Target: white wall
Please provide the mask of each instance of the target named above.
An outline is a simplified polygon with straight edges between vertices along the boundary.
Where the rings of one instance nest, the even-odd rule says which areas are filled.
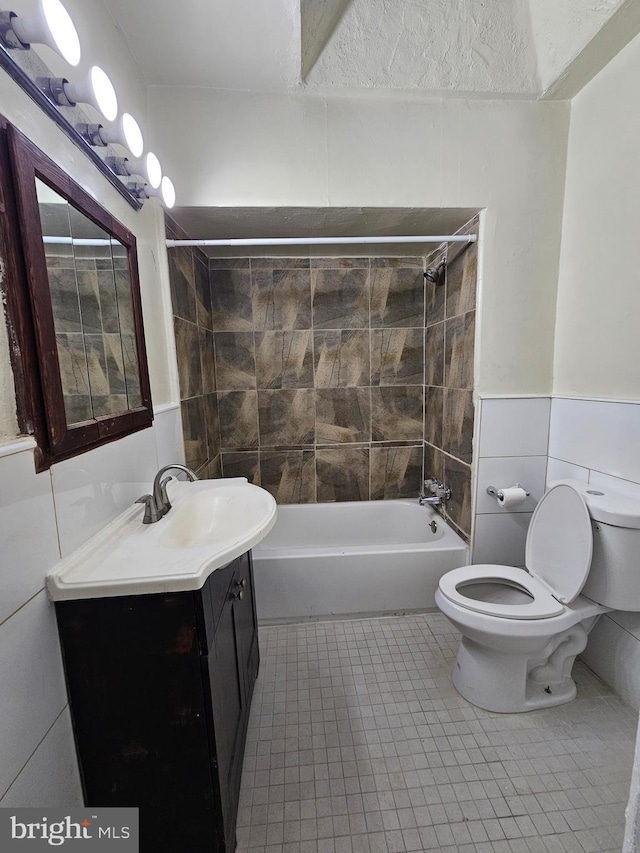
[[[637,238],[640,215],[640,113],[635,107],[640,69],[640,37],[636,37],[572,101],[565,203],[558,295],[554,375],[554,394],[634,400],[640,399],[640,335],[637,328],[640,315]]]
[[[501,101],[434,101],[392,98],[326,98],[305,94],[285,95],[247,94],[201,89],[153,87],[149,90],[150,123],[170,173],[175,176],[180,206],[336,206],[471,207],[486,208],[476,389],[490,393],[549,393],[551,389],[554,324],[568,111],[566,103]]]
[[[153,402],[157,410],[153,427],[53,466],[50,471],[35,475],[32,439],[16,437],[15,399],[3,315],[0,320],[0,611],[0,806],[74,806],[82,803],[53,608],[44,593],[44,578],[49,568],[147,491],[156,471],[164,463],[184,460],[179,407],[170,401],[178,400],[167,266],[162,209],[154,201],[136,213],[86,158],[2,71],[0,75],[0,111],[133,232],[137,238],[143,308]],[[144,106],[144,86],[108,18],[101,17],[101,4],[91,4],[91,34],[96,50],[94,57],[112,73],[125,107]],[[89,11],[80,0],[66,0],[85,45]]]

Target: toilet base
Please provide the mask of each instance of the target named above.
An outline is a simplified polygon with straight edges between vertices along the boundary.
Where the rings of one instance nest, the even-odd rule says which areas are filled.
[[[587,632],[581,625],[575,625],[560,635],[551,638],[544,649],[524,654],[515,654],[482,645],[466,637],[462,638],[454,668],[453,683],[460,694],[472,704],[489,711],[501,713],[519,713],[563,704],[575,698],[577,691],[571,672],[575,658],[586,646]]]

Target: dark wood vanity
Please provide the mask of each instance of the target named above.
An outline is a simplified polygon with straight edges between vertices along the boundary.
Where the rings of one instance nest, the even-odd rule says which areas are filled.
[[[82,783],[87,806],[135,806],[140,808],[141,853],[231,853],[236,847],[235,832],[241,773],[250,704],[259,664],[258,638],[250,551],[212,573],[200,590],[55,602]]]

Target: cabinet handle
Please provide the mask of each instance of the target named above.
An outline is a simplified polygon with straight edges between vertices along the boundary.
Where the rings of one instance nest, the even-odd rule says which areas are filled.
[[[239,585],[243,588],[246,588],[247,586],[247,580],[248,579],[244,578],[243,579],[239,581]]]
[[[243,589],[240,589],[239,591],[235,593],[235,597],[241,601],[245,598],[244,597],[245,594]]]

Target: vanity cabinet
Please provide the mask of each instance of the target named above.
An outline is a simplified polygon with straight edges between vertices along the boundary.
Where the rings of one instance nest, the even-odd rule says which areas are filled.
[[[235,828],[241,773],[250,704],[259,663],[257,627],[250,551],[211,574],[200,590],[55,602],[78,757],[86,806],[137,806],[140,810],[141,853],[231,853],[235,848]]]

